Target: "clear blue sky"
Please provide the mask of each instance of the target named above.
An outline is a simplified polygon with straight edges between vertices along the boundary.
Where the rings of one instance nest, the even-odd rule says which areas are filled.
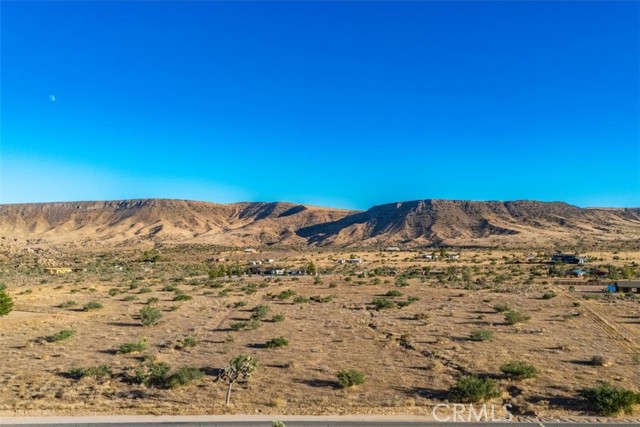
[[[583,206],[640,206],[640,7],[637,1],[451,2],[169,2],[1,2],[1,88],[0,203],[163,197],[223,202],[276,200],[357,208],[393,201],[432,198],[484,200],[536,199],[545,201],[560,200]]]

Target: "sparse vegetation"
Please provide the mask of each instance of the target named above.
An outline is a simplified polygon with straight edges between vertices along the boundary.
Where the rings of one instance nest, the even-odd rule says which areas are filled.
[[[83,310],[86,311],[92,311],[99,310],[103,308],[103,306],[100,302],[94,301],[89,301],[91,302],[87,302],[83,307]]]
[[[459,377],[455,384],[449,389],[449,399],[454,402],[463,403],[476,403],[492,399],[498,397],[500,394],[497,384],[494,380],[488,378],[471,375],[469,376],[463,376]]]
[[[345,371],[341,371],[337,373],[337,380],[339,385],[343,388],[347,388],[356,386],[364,384],[365,380],[365,375],[361,371],[355,370],[347,370]]]
[[[478,330],[473,330],[470,334],[470,339],[473,341],[491,341],[493,338],[493,332],[489,330],[483,329],[476,329]]]
[[[504,313],[504,318],[506,323],[510,325],[514,325],[520,323],[530,320],[530,316],[529,316],[525,314],[514,310],[511,310]]]
[[[507,377],[522,380],[520,379],[524,379],[535,378],[537,375],[537,369],[532,365],[522,361],[514,361],[503,364],[500,369]]]
[[[266,347],[270,349],[274,349],[288,346],[289,342],[287,339],[282,336],[277,337],[273,338],[272,339],[266,342]]]
[[[585,388],[580,391],[580,395],[584,398],[592,409],[601,415],[608,416],[617,415],[622,412],[626,414],[633,414],[634,406],[640,402],[640,395],[624,388],[611,386],[606,382],[595,387],[589,388]]]
[[[157,308],[148,305],[140,309],[140,316],[141,322],[143,326],[150,326],[155,324],[162,318],[162,313]]]
[[[125,343],[121,345],[118,349],[117,353],[122,354],[128,354],[136,352],[141,352],[147,349],[147,339],[143,338],[136,342]]]
[[[50,343],[62,341],[71,338],[76,333],[71,329],[66,329],[60,331],[55,334],[46,337],[45,340]]]

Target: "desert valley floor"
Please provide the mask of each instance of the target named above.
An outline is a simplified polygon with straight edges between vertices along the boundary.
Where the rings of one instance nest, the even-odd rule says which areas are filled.
[[[603,294],[602,285],[558,284],[549,276],[549,253],[488,250],[461,250],[457,259],[446,253],[436,261],[421,258],[432,251],[330,250],[259,250],[255,253],[207,246],[164,246],[152,249],[3,249],[0,279],[15,302],[14,311],[0,320],[0,379],[0,415],[42,415],[110,413],[185,414],[245,413],[282,414],[428,414],[435,405],[448,400],[448,390],[460,375],[474,374],[495,379],[501,394],[493,402],[511,404],[513,414],[534,416],[591,415],[578,392],[601,381],[635,390],[640,382],[640,299],[637,295]],[[225,406],[226,384],[215,380],[230,359],[240,354],[255,356],[259,365],[250,381],[233,386],[231,406]],[[205,374],[171,388],[136,383],[142,374],[159,365],[170,366],[169,375],[190,366]],[[640,252],[588,252],[590,266],[637,273]],[[499,368],[509,361],[524,361],[538,368],[537,378],[521,380],[506,377]],[[338,387],[337,372],[353,369],[363,372],[365,384],[345,389]],[[140,313],[147,306],[162,317],[143,327]],[[227,276],[229,272],[252,265],[256,274]],[[302,275],[263,275],[282,268]],[[511,325],[504,313],[516,312],[523,318]],[[280,336],[288,343],[277,348],[266,343]]]

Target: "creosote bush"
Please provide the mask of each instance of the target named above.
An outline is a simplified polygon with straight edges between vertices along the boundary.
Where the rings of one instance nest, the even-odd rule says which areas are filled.
[[[378,310],[395,308],[396,304],[392,301],[384,298],[375,298],[372,303],[373,303],[375,309]]]
[[[621,387],[615,387],[604,383],[596,387],[590,388],[585,388],[580,391],[580,395],[585,398],[589,406],[601,415],[608,416],[616,415],[623,411],[626,414],[632,414],[634,405],[640,403],[640,393],[636,393]]]
[[[483,329],[479,329],[472,331],[470,334],[470,339],[473,341],[491,341],[493,338],[493,332],[489,330]]]
[[[269,307],[266,305],[258,305],[252,310],[251,319],[259,320],[264,318],[268,315]]]
[[[494,306],[494,308],[497,312],[502,313],[510,311],[510,307],[506,304],[498,304]]]
[[[363,373],[357,370],[348,370],[344,371],[341,371],[337,373],[338,384],[343,388],[353,387],[359,385],[364,384],[365,380],[365,377]]]
[[[270,349],[274,349],[288,346],[289,342],[287,339],[282,336],[277,337],[273,338],[272,339],[266,342],[266,347]]]
[[[140,309],[140,319],[143,326],[148,326],[156,324],[162,316],[160,310],[152,306],[148,305]]]
[[[103,308],[103,306],[100,302],[94,301],[89,301],[91,302],[87,302],[83,307],[83,310],[86,311],[91,311],[98,310]]]
[[[69,375],[73,378],[77,380],[87,377],[90,377],[98,379],[113,375],[112,369],[106,365],[99,365],[99,366],[83,368],[73,368],[69,371]]]
[[[147,338],[142,338],[137,342],[127,343],[121,344],[117,352],[117,353],[122,354],[127,354],[137,352],[141,352],[147,349]]]
[[[522,361],[514,361],[503,364],[500,369],[507,377],[515,379],[522,379],[535,378],[537,375],[537,369],[532,365]]]
[[[70,338],[76,333],[72,330],[70,329],[66,329],[50,336],[45,337],[45,340],[50,343],[62,341]]]
[[[504,313],[504,318],[507,324],[512,325],[516,325],[514,324],[525,322],[529,320],[530,320],[530,316],[529,316],[525,314],[514,310],[511,310]]]
[[[78,303],[72,300],[68,300],[68,301],[61,303],[59,307],[64,309],[76,307]]]
[[[454,402],[461,403],[476,403],[492,399],[499,396],[500,392],[495,381],[489,378],[479,377],[475,375],[468,376],[460,376],[457,381],[449,390],[449,399]]]

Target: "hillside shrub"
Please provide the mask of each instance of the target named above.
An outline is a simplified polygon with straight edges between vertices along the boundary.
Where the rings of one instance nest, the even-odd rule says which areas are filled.
[[[289,342],[287,339],[282,336],[278,337],[276,337],[266,342],[266,347],[270,349],[274,349],[288,346]]]
[[[470,339],[473,341],[491,341],[493,338],[493,331],[488,330],[484,329],[476,329],[478,330],[473,330],[470,334]]]
[[[514,310],[511,310],[504,313],[504,318],[507,324],[512,325],[516,325],[514,324],[525,322],[529,320],[530,320],[530,316],[529,316],[525,314]]]
[[[99,310],[103,308],[103,306],[100,302],[94,301],[89,301],[83,306],[83,310],[86,311],[90,311]]]
[[[90,377],[98,379],[113,375],[112,369],[106,365],[99,365],[99,366],[83,368],[72,368],[69,372],[69,376],[77,380],[87,377]]]
[[[137,342],[125,343],[119,346],[117,353],[122,354],[128,354],[136,352],[141,352],[147,349],[147,338],[142,338]]]
[[[348,370],[346,371],[341,371],[337,373],[337,377],[338,383],[342,388],[346,388],[364,384],[365,380],[365,374],[357,370]]]
[[[160,310],[155,307],[148,305],[140,309],[140,319],[143,326],[148,326],[156,324],[162,316]]]
[[[50,343],[62,341],[71,338],[75,333],[73,330],[69,329],[64,329],[66,330],[62,330],[57,333],[50,336],[45,337],[45,340]]]
[[[372,303],[373,303],[375,309],[378,310],[395,308],[396,304],[392,301],[384,298],[375,298]]]
[[[479,377],[475,375],[468,376],[460,376],[457,381],[449,390],[449,400],[459,403],[476,403],[492,399],[500,396],[500,392],[495,381],[489,378]]]
[[[537,375],[537,371],[536,367],[532,365],[522,361],[514,361],[503,364],[499,369],[508,377],[515,379],[522,379],[535,378]]]
[[[634,405],[640,403],[640,394],[634,392],[621,387],[616,387],[612,386],[607,383],[604,383],[596,387],[590,388],[585,388],[580,391],[580,395],[585,399],[590,407],[601,415],[606,416],[616,415],[623,411],[626,414],[632,414]]]

